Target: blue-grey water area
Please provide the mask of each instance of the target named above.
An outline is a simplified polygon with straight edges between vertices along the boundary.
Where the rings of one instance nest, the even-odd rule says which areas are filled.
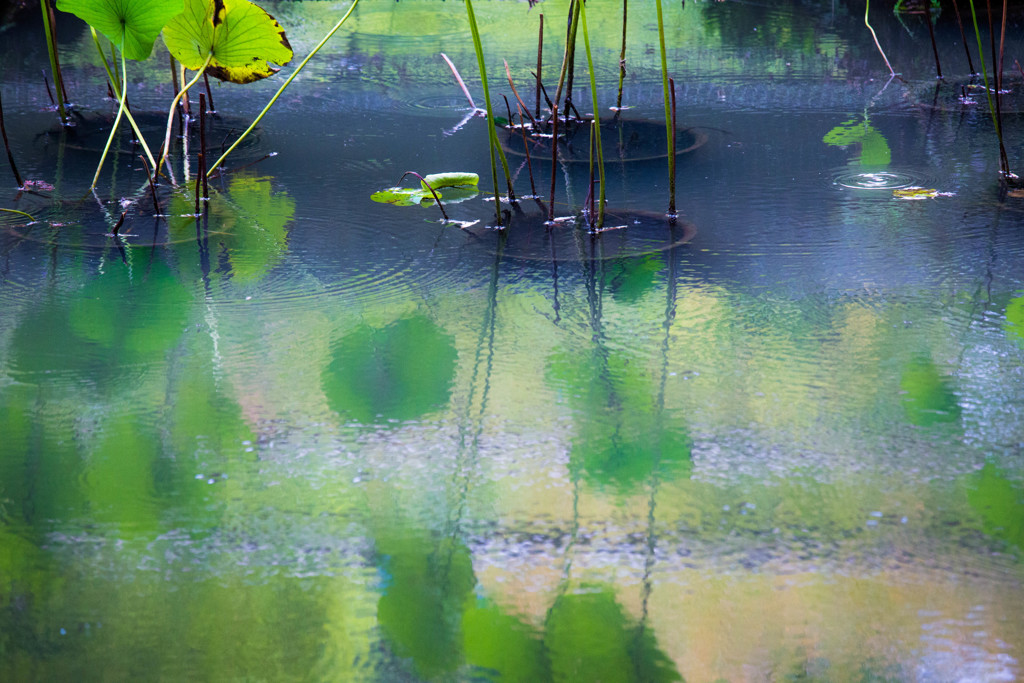
[[[1010,681],[1024,676],[1024,193],[1000,185],[999,148],[981,77],[971,78],[953,8],[945,2],[934,28],[945,81],[938,82],[925,18],[871,2],[871,22],[899,78],[892,79],[855,2],[666,2],[667,59],[677,96],[676,222],[670,223],[656,4],[629,3],[624,108],[614,123],[623,5],[594,0],[586,8],[606,154],[607,231],[594,236],[576,216],[587,203],[589,127],[578,126],[554,173],[556,223],[546,227],[553,165],[541,140],[526,166],[520,133],[499,129],[519,195],[541,195],[509,206],[504,230],[496,229],[486,118],[474,115],[440,53],[452,58],[478,107],[485,101],[463,2],[365,0],[214,177],[199,219],[194,214],[199,121],[192,122],[185,167],[178,127],[155,212],[138,146],[125,126],[91,193],[88,189],[116,111],[86,25],[66,14],[58,22],[61,56],[75,125],[63,130],[46,94],[42,23],[31,15],[0,34],[3,106],[10,145],[28,190],[2,164],[0,202],[0,221],[0,679],[7,681],[205,680],[326,681]],[[540,14],[544,15],[543,83],[553,98],[565,39],[567,0],[475,2],[497,116],[516,108],[502,59],[532,110]],[[217,115],[207,118],[207,164],[238,136],[297,63],[349,6],[330,1],[266,3],[288,33],[297,59],[272,78],[251,85],[211,84]],[[152,150],[158,147],[172,94],[166,49],[159,42],[151,60],[127,64],[129,103]],[[1008,25],[1001,126],[1011,171],[1024,169],[1021,13]],[[405,206],[370,201],[406,173],[478,172],[481,192],[441,190],[451,224],[431,201]],[[581,33],[572,98],[582,115],[594,112]],[[981,66],[966,3],[962,2],[974,66]],[[986,14],[979,15],[987,68],[992,68]]]

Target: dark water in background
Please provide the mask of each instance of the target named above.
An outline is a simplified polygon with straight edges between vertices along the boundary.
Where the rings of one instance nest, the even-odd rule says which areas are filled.
[[[891,81],[863,25],[863,7],[814,3],[676,3],[665,10],[681,125],[707,136],[703,146],[679,158],[677,201],[683,221],[674,232],[642,224],[667,206],[664,161],[608,164],[608,203],[629,227],[594,240],[562,226],[554,237],[521,215],[503,240],[486,226],[494,207],[479,196],[448,207],[453,218],[482,221],[467,231],[438,223],[436,209],[375,204],[368,198],[407,172],[476,171],[490,188],[484,120],[461,122],[468,108],[437,53],[447,52],[482,101],[462,4],[405,1],[364,4],[227,165],[267,159],[215,181],[207,220],[188,218],[191,194],[177,193],[169,219],[155,219],[130,142],[83,202],[112,115],[87,35],[73,20],[60,24],[69,91],[84,117],[71,132],[58,131],[39,75],[47,61],[32,23],[0,33],[7,127],[23,176],[57,185],[43,197],[8,192],[2,206],[34,214],[0,216],[0,677],[6,680],[192,679],[315,680],[1015,680],[1024,656],[1020,554],[1024,551],[1024,270],[1024,199],[1000,196],[995,135],[981,94],[950,85],[936,95],[931,50],[923,20],[872,10],[879,38],[906,82]],[[553,81],[566,3],[477,2],[494,93],[505,92],[503,57],[530,102],[539,10],[545,12],[545,80]],[[659,121],[662,109],[653,6],[631,6],[625,99],[630,119]],[[129,94],[153,145],[169,98],[164,53],[129,69]],[[620,6],[597,2],[589,9],[602,108],[615,102]],[[246,127],[277,83],[217,87],[211,147]],[[278,3],[272,7],[302,57],[345,7],[335,2]],[[586,199],[586,167],[568,164],[557,171],[557,213],[572,214]],[[967,83],[955,20],[948,8],[936,26],[949,81]],[[1004,129],[1011,166],[1024,160],[1015,74]],[[892,192],[911,185],[942,194],[912,202]],[[549,193],[550,162],[533,160],[540,194]],[[123,240],[104,236],[127,209]],[[589,112],[589,91],[576,89],[577,107]],[[1014,41],[1007,62],[1024,56]]]

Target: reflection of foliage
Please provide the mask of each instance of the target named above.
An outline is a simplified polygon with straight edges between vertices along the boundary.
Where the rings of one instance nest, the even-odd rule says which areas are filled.
[[[1011,300],[1007,306],[1006,311],[1006,321],[1005,328],[1008,334],[1015,337],[1020,341],[1024,341],[1024,294]]]
[[[958,421],[961,411],[957,397],[950,387],[948,378],[940,375],[932,360],[919,356],[913,359],[904,370],[901,377],[900,386],[903,393],[901,400],[908,419],[911,423],[920,426],[926,426],[938,423]]]
[[[561,595],[550,610],[546,625],[545,645],[551,662],[553,681],[657,682],[682,680],[674,665],[658,648],[653,631],[640,624],[632,625],[610,591]]]
[[[378,605],[378,619],[381,629],[397,656],[411,658],[419,675],[430,678],[454,671],[460,663],[461,637],[461,609],[476,584],[469,550],[461,544],[448,540],[438,543],[423,535],[413,533],[389,532],[377,538],[377,550],[381,558],[381,569],[385,576],[385,586]]]
[[[398,528],[393,521],[377,533],[376,548],[384,584],[378,606],[378,620],[383,634],[395,655],[411,660],[417,674],[425,679],[453,679],[461,666],[468,666],[473,680],[536,683],[547,681],[624,681],[653,682],[682,680],[671,661],[659,650],[653,631],[641,624],[632,623],[616,601],[612,590],[559,596],[548,615],[545,633],[503,610],[499,605],[472,594],[476,583],[470,552],[464,544],[450,539],[437,539],[423,532]]]
[[[850,119],[835,127],[824,136],[823,140],[827,145],[844,147],[856,144],[860,144],[859,164],[866,166],[887,166],[891,161],[891,151],[885,137],[864,118],[862,119]]]
[[[157,514],[154,493],[155,486],[153,464],[160,452],[159,438],[153,429],[129,414],[114,418],[105,425],[100,439],[90,453],[84,476],[84,487],[91,509],[91,517],[101,523],[115,525],[120,537],[152,534],[157,528]]]
[[[148,262],[129,267],[119,263],[110,264],[103,273],[85,285],[70,309],[71,328],[78,336],[116,352],[121,362],[149,360],[171,348],[181,336],[188,316],[191,298],[178,281],[169,267],[159,259],[147,257]]]
[[[424,315],[412,315],[398,320],[382,328],[362,325],[338,341],[332,353],[331,361],[322,373],[322,386],[330,406],[338,413],[365,424],[387,420],[411,420],[447,403],[455,370],[456,352],[453,340]]]
[[[605,272],[610,282],[610,290],[614,300],[627,304],[636,304],[646,292],[650,291],[655,282],[656,275],[664,268],[663,258],[656,254],[634,258],[617,259],[607,264]]]
[[[499,606],[484,600],[471,600],[462,614],[466,662],[474,669],[474,680],[490,680],[514,683],[532,683],[550,680],[542,641],[538,631],[516,617],[505,613]]]
[[[989,463],[979,472],[969,478],[967,497],[969,503],[981,516],[985,532],[1014,546],[1019,551],[1024,550],[1024,490],[1010,482],[995,466]]]
[[[682,427],[663,425],[663,417],[654,402],[655,391],[652,380],[631,360],[617,354],[605,358],[599,350],[585,356],[570,352],[558,354],[549,360],[549,378],[563,386],[576,410],[585,416],[579,433],[573,443],[569,465],[593,484],[628,490],[657,473],[672,476],[688,470],[692,442]]]
[[[232,177],[227,195],[212,193],[209,208],[210,216],[209,227],[211,244],[217,244],[225,252],[234,282],[246,284],[258,282],[283,258],[287,242],[287,227],[294,217],[296,203],[285,193],[273,193],[269,179],[242,175]],[[178,193],[171,200],[171,212],[174,216],[169,222],[172,232],[179,237],[195,234],[194,201],[185,193]]]

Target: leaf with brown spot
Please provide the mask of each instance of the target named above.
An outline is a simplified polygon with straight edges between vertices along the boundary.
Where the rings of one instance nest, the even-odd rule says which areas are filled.
[[[186,68],[197,70],[212,55],[207,73],[223,80],[238,83],[247,83],[267,77],[279,71],[270,63],[282,65],[290,62],[293,53],[284,31],[273,17],[260,7],[247,0],[186,0],[184,11],[168,23],[164,30],[164,40],[169,50]]]

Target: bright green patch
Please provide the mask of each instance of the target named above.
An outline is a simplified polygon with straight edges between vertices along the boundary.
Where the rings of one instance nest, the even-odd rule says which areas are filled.
[[[155,40],[169,20],[182,11],[183,0],[57,0],[57,9],[74,14],[111,40],[115,46],[119,47],[126,58],[136,60],[146,60],[151,53]]]
[[[421,201],[429,197],[432,198],[429,190],[424,190],[396,187],[392,187],[375,193],[371,195],[371,200],[380,203],[392,204],[398,206],[408,206],[419,205]]]
[[[865,166],[887,166],[891,161],[891,151],[887,142],[883,135],[868,122],[866,118],[862,120],[854,119],[846,121],[830,130],[823,138],[823,142],[831,146],[847,147],[853,145],[860,145],[859,164]]]

